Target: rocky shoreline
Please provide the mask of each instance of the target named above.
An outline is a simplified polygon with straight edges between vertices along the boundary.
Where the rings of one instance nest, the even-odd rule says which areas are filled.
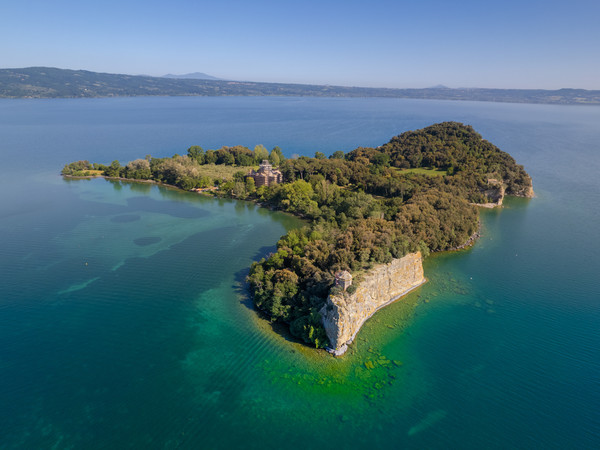
[[[380,309],[392,303],[426,282],[423,270],[421,252],[408,254],[387,264],[381,264],[370,269],[352,294],[345,292],[329,296],[325,305],[319,312],[330,344],[329,352],[337,356],[344,354],[365,322]]]
[[[481,221],[479,221],[478,230],[469,237],[466,242],[459,246],[446,250],[447,251],[456,251],[463,250],[463,249],[471,247],[476,241],[478,239],[481,237]]]
[[[503,205],[503,201],[506,195],[524,198],[534,198],[535,194],[531,185],[519,192],[513,192],[506,194],[506,186],[502,183],[494,179],[488,180],[490,188],[482,192],[488,197],[494,201],[486,203],[470,203],[474,206],[492,209]]]
[[[366,321],[372,317],[376,312],[385,307],[395,302],[410,292],[428,281],[426,278],[423,278],[422,282],[410,288],[398,295],[392,298],[387,302],[377,307],[374,311],[364,318],[356,330],[353,334],[351,338],[338,349],[334,349],[330,347],[326,347],[325,350],[335,356],[340,356],[344,354],[348,349],[348,345],[352,344],[358,333]]]

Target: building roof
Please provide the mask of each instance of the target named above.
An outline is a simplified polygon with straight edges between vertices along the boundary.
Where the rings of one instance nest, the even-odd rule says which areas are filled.
[[[346,280],[350,280],[352,279],[352,275],[347,271],[345,270],[343,271],[339,271],[335,273],[335,277],[338,279]]]

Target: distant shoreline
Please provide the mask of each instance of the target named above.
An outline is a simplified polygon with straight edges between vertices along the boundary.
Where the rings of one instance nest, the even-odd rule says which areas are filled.
[[[427,88],[412,88],[406,89],[303,84],[172,78],[102,73],[80,70],[74,70],[45,67],[28,67],[30,68],[0,69],[0,98],[24,99],[45,98],[95,98],[153,96],[174,97],[189,96],[216,97],[311,97],[334,98],[396,98],[430,100],[475,101],[509,103],[572,105],[600,105],[600,90],[570,89],[547,90],[541,89],[449,88],[444,86]]]

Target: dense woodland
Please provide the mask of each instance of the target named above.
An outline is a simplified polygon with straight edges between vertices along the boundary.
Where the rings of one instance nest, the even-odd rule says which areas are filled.
[[[257,307],[272,320],[288,323],[292,334],[319,347],[328,345],[319,313],[333,287],[336,270],[350,270],[360,283],[360,273],[376,264],[385,263],[419,249],[425,256],[431,251],[449,250],[463,245],[478,229],[478,210],[472,204],[489,202],[484,193],[491,179],[504,183],[508,194],[522,195],[532,183],[530,177],[512,157],[485,140],[469,126],[453,122],[446,122],[415,131],[405,132],[377,148],[358,148],[348,153],[337,151],[328,158],[318,151],[314,157],[285,158],[278,146],[270,152],[261,145],[253,150],[240,146],[205,151],[199,146],[190,147],[184,156],[138,159],[123,166],[116,160],[108,166],[79,161],[66,165],[62,174],[83,176],[98,173],[111,177],[154,180],[187,189],[219,186],[215,194],[256,201],[266,206],[290,212],[308,220],[308,225],[301,229],[290,231],[278,241],[276,252],[252,265],[248,278],[250,290]],[[263,159],[268,159],[283,172],[284,183],[256,189],[253,178],[244,176]],[[445,176],[430,176],[408,170],[422,167],[444,170]]]

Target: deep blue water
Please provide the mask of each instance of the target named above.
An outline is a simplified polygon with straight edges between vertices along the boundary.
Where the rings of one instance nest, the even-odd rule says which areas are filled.
[[[0,339],[0,448],[332,448],[594,448],[600,446],[600,274],[598,224],[600,217],[600,107],[530,105],[385,99],[235,98],[134,98],[78,100],[0,100]],[[185,152],[191,144],[213,149],[223,145],[280,146],[287,156],[380,145],[401,132],[448,120],[465,122],[515,158],[533,176],[536,199],[509,199],[503,209],[482,212],[483,236],[470,251],[432,256],[425,265],[428,284],[374,316],[364,327],[350,352],[339,360],[290,341],[256,316],[244,295],[242,279],[250,262],[267,253],[285,230],[300,225],[296,219],[242,202],[220,201],[155,186],[99,180],[63,180],[58,174],[64,163],[83,158],[104,163]],[[403,363],[368,370],[364,363],[385,358]]]

